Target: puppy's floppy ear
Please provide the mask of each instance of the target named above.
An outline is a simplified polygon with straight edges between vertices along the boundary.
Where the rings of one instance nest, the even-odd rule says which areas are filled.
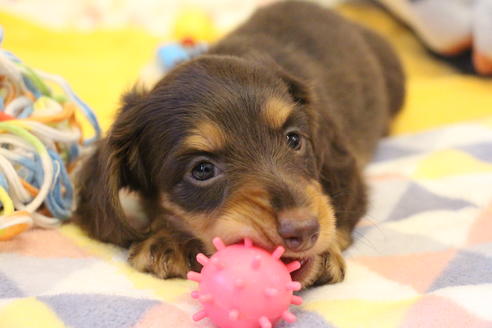
[[[77,203],[74,215],[75,221],[93,237],[122,246],[127,246],[131,241],[143,239],[143,232],[136,230],[125,216],[119,197],[119,191],[123,188],[127,188],[133,191],[142,191],[148,187],[138,145],[141,133],[136,115],[139,105],[143,101],[145,94],[133,90],[123,98],[124,102],[117,119],[105,139],[101,140],[96,150],[84,163],[76,180],[77,188]]]
[[[320,176],[320,180],[324,190],[330,197],[334,208],[338,227],[350,232],[366,210],[367,204],[366,186],[362,174],[362,169],[354,153],[350,148],[349,142],[341,130],[333,120],[329,119],[320,124],[321,134],[317,138],[319,143],[317,149],[319,158]]]
[[[146,122],[142,121],[140,108],[144,103],[148,92],[142,88],[134,87],[122,97],[122,106],[118,116],[107,136],[107,144],[111,151],[114,157],[113,162],[118,163],[117,172],[118,170],[122,187],[127,187],[133,191],[147,191],[150,187],[149,182],[145,173],[146,171],[143,163],[142,144],[142,139]]]

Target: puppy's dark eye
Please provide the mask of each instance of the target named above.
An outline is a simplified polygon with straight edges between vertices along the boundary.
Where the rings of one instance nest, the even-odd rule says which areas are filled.
[[[193,178],[199,181],[204,181],[213,178],[216,174],[216,170],[215,165],[209,162],[203,161],[194,166],[191,173],[191,174]]]
[[[295,150],[300,150],[302,145],[302,138],[298,133],[294,132],[291,132],[286,135],[288,146]]]

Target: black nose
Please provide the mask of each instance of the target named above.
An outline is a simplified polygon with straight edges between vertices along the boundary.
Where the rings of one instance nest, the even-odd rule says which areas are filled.
[[[278,214],[278,232],[284,241],[285,246],[292,251],[304,251],[313,247],[319,236],[319,223],[316,217],[312,216],[307,210],[301,209],[285,210]]]

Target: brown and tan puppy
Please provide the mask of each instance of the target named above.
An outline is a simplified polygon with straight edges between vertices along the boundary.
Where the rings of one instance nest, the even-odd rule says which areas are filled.
[[[178,66],[149,91],[132,91],[124,97],[124,103],[114,124],[93,155],[85,162],[78,180],[78,203],[75,219],[92,237],[130,248],[130,262],[138,269],[151,272],[162,278],[184,277],[190,268],[196,269],[195,253],[212,251],[211,239],[217,235],[227,243],[235,243],[245,237],[270,250],[281,243],[287,250],[284,260],[300,259],[303,267],[292,275],[305,286],[342,281],[344,274],[344,261],[340,252],[351,244],[351,231],[366,210],[366,189],[362,176],[363,165],[370,159],[380,137],[387,132],[390,120],[401,107],[404,95],[404,79],[398,59],[388,45],[377,35],[317,5],[293,1],[277,3],[259,10],[245,23],[212,47],[207,53]],[[120,200],[121,189],[136,194],[146,215],[126,215]]]

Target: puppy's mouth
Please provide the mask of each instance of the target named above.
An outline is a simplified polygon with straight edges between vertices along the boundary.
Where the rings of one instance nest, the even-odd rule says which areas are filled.
[[[283,257],[282,256],[281,261],[286,264],[290,263],[294,261],[299,261],[301,266],[300,267],[300,268],[290,273],[291,275],[292,280],[301,282],[302,283],[308,277],[309,277],[314,265],[314,256],[309,256],[311,257],[296,258],[292,257]]]
[[[299,257],[287,256],[283,256],[279,259],[285,264],[288,264],[294,261],[300,261],[300,268],[290,273],[291,277],[293,281],[297,281],[304,285],[305,281],[312,276],[312,271],[315,265],[315,259],[316,255],[309,256]],[[269,249],[273,250],[274,248],[268,246],[268,244],[263,244],[254,240],[253,244],[259,247],[267,250]],[[229,244],[241,244],[244,242],[244,238],[232,242]]]

